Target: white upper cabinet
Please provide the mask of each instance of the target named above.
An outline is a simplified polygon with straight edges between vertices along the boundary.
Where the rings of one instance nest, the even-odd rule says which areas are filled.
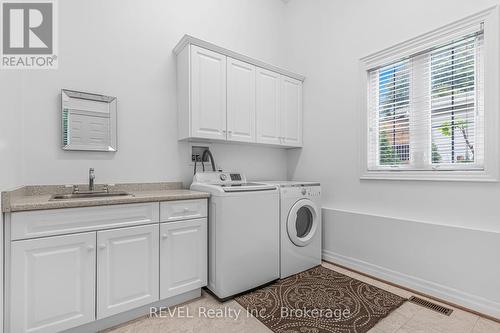
[[[256,86],[257,91],[256,95],[257,113],[257,141],[260,143],[277,144],[281,144],[280,125],[280,114],[281,102],[280,97],[281,75],[264,69],[258,68],[256,76]]]
[[[97,232],[97,319],[99,319],[157,301],[159,297],[159,224],[116,229]]]
[[[227,139],[231,141],[250,142],[255,142],[256,137],[255,132],[255,87],[256,83],[255,76],[255,66],[247,63],[230,58],[227,61]]]
[[[191,115],[191,136],[198,138],[213,139],[226,139],[226,56],[195,46],[191,46],[191,106],[192,110]]]
[[[237,142],[259,143],[290,148],[302,146],[302,84],[304,77],[220,47],[216,45],[185,35],[174,49],[177,59],[178,132],[179,140],[220,140]]]
[[[96,255],[95,248],[96,236],[94,232],[68,235],[13,242],[11,247],[10,332],[29,332],[36,333],[61,331],[93,321],[95,317],[95,283]]]
[[[280,123],[282,144],[289,146],[302,146],[302,82],[288,77],[283,76],[281,80],[281,112]]]

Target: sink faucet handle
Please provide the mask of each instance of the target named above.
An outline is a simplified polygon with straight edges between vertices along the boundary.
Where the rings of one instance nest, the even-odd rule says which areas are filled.
[[[110,193],[116,185],[113,183],[108,183],[110,184],[105,184],[104,187],[104,191],[107,191],[105,192]]]

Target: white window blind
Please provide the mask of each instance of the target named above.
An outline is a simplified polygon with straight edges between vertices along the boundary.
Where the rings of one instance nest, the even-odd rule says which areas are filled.
[[[413,55],[368,71],[368,148],[367,165],[369,170],[413,170],[482,170],[484,166],[484,74],[483,30],[479,26],[477,31],[449,41]]]

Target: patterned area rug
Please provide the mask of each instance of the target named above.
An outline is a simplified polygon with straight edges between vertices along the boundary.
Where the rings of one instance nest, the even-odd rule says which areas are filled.
[[[236,301],[245,308],[275,333],[321,333],[325,332],[346,333],[365,333],[379,321],[406,301],[406,299],[321,266],[318,266],[307,271],[289,277],[256,291],[237,297]]]

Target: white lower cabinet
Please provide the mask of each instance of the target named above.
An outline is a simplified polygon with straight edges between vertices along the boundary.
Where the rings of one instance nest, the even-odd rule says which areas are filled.
[[[95,248],[96,236],[95,232],[85,233],[13,242],[11,246],[10,332],[57,332],[93,321],[95,317],[95,277],[96,259]]]
[[[97,232],[97,320],[150,303],[159,300],[159,269],[158,265],[159,259],[159,224],[118,229]]]
[[[29,229],[32,225],[43,226],[39,221],[44,218],[48,221],[60,221],[60,223],[49,223],[49,231],[43,233],[46,237],[28,239],[8,240],[6,263],[6,328],[5,333],[52,333],[70,329],[102,319],[114,322],[110,317],[164,299],[198,289],[207,284],[207,199],[148,203],[146,218],[143,210],[136,211],[137,205],[129,206],[94,209],[90,208],[72,212],[68,209],[39,212],[39,220],[36,212],[18,215],[16,221]],[[77,220],[80,212],[89,222],[85,232],[60,235],[73,220],[65,224],[60,214],[74,216]],[[148,224],[117,228],[113,226],[130,222],[144,221]],[[12,216],[8,215],[6,220],[11,231]],[[160,224],[160,205],[163,219]],[[95,220],[103,223],[91,223]],[[26,233],[19,237],[28,237]],[[88,228],[96,229],[87,232]]]
[[[160,232],[161,236],[160,245],[160,298],[165,298],[170,297],[205,286],[207,282],[207,218],[196,219],[176,222],[164,223],[160,224]]]

